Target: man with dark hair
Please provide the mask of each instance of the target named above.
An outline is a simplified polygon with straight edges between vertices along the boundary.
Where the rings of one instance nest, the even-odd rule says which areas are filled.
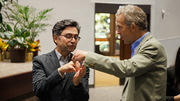
[[[55,45],[56,43],[56,48],[52,51],[49,53],[38,56],[36,56],[33,60],[33,84],[34,90],[33,88],[34,93],[38,96],[39,100],[40,101],[88,101],[89,97],[89,86],[88,88],[89,68],[84,67],[83,65],[81,69],[80,67],[80,63],[78,62],[74,63],[71,61],[72,53],[76,48],[77,44],[80,39],[79,35],[80,31],[80,27],[78,23],[75,21],[70,19],[66,19],[61,21],[60,21],[55,24],[52,30],[52,34]]]

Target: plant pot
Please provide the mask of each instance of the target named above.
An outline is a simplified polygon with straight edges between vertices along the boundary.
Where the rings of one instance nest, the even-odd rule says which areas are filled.
[[[0,61],[3,61],[4,57],[4,54],[0,53]]]
[[[38,51],[34,51],[33,53],[33,57],[38,56]]]
[[[38,51],[39,47],[35,47],[36,50],[37,48],[37,50],[33,52],[33,58],[36,56],[38,56]]]
[[[7,51],[5,53],[5,59],[10,59],[10,53],[11,52]]]
[[[24,62],[25,62],[26,58],[26,49],[24,48],[12,48],[10,51],[10,56],[11,62],[17,63]]]
[[[33,52],[26,52],[26,61],[29,61],[27,62],[32,61],[33,57]]]

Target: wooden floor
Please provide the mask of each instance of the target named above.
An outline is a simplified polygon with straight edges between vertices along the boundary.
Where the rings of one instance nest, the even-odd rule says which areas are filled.
[[[119,86],[120,84],[120,78],[118,78],[112,75],[102,72],[95,70],[95,82],[94,86],[97,87],[112,86]],[[114,56],[114,58],[120,58],[118,56]]]
[[[105,87],[100,87],[90,88],[89,91],[89,97],[90,95],[89,101],[120,101],[120,99],[122,94],[123,86],[107,86]]]
[[[99,87],[110,86],[116,86],[120,85],[119,82],[120,84],[120,79],[112,75],[98,71],[96,69],[95,74],[95,87]]]

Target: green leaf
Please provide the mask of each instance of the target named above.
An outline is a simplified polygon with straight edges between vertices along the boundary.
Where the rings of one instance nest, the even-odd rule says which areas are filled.
[[[20,30],[16,27],[14,27],[14,35],[17,36],[21,36],[21,34]]]
[[[16,39],[18,43],[23,44],[24,42],[24,38],[22,37],[17,37],[14,39]]]
[[[36,8],[32,7],[29,7],[29,5],[25,6],[18,4],[18,2],[16,1],[12,3],[12,6],[9,6],[8,10],[9,11],[5,12],[7,16],[8,19],[9,17],[14,24],[15,22],[15,25],[11,28],[13,28],[14,36],[13,35],[14,39],[16,37],[20,37],[20,36],[26,39],[28,37],[31,39],[29,40],[34,40],[36,36],[38,36],[39,33],[47,29],[45,27],[50,25],[51,24],[46,24],[45,21],[46,19],[47,21],[48,17],[47,13],[53,10],[53,8],[49,9],[46,9],[39,12],[36,12]],[[7,29],[10,30],[10,28]],[[26,32],[25,30],[26,28]],[[42,23],[43,22],[45,23]]]
[[[13,31],[10,25],[8,24],[6,24],[7,30],[9,31]]]
[[[42,20],[42,19],[46,19],[47,17],[47,15],[46,14],[54,9],[52,7],[51,9],[47,9],[40,11],[38,17],[37,15],[37,19]]]
[[[20,36],[24,36],[23,35],[27,30],[23,28],[21,28],[20,35]]]
[[[29,7],[27,6],[25,6],[23,12],[24,10],[24,17],[26,18],[24,18],[27,22],[29,18],[28,14],[29,10]]]
[[[4,31],[5,38],[9,39],[13,38],[14,34],[14,33],[10,31],[6,31],[5,33]]]
[[[6,43],[9,44],[10,47],[15,47],[16,46],[18,42],[15,40],[10,40]]]
[[[30,36],[30,32],[29,31],[25,31],[27,32],[22,33],[22,37],[26,38],[25,39]]]

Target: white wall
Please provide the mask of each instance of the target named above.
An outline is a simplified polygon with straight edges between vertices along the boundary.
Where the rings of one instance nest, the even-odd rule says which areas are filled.
[[[159,40],[163,45],[166,51],[168,60],[167,65],[168,67],[172,65],[174,65],[177,52],[177,51],[180,46],[180,37],[176,37],[178,38],[167,38],[163,40],[164,39]]]
[[[180,19],[180,15],[179,8],[180,0],[172,0],[174,1],[166,0],[115,0],[19,0],[19,2],[25,5],[33,5],[31,6],[38,8],[36,9],[54,8],[54,9],[51,13],[51,20],[48,21],[52,26],[48,27],[46,32],[40,33],[39,40],[40,38],[42,48],[40,54],[43,54],[48,52],[55,48],[55,46],[53,42],[52,37],[51,31],[53,25],[58,21],[67,18],[71,18],[79,22],[81,26],[82,26],[80,35],[82,39],[79,43],[77,49],[81,49],[89,51],[94,51],[94,12],[95,8],[94,3],[103,3],[124,4],[138,4],[151,5],[151,33],[153,33],[158,40],[162,43],[165,48],[167,54],[168,60],[168,66],[174,63],[175,56],[178,48],[180,45],[180,31],[178,31],[180,28],[180,22],[179,17]],[[90,84],[94,84],[94,70],[91,70],[90,80]],[[165,14],[163,19],[160,11],[165,10]]]
[[[155,0],[155,6],[154,11],[155,9],[154,18],[154,30],[155,36],[163,45],[165,49],[167,54],[168,62],[167,66],[173,65],[175,61],[175,57],[177,52],[177,50],[180,46],[180,30],[179,32],[180,26],[180,14],[179,10],[180,8],[179,3],[180,5],[180,0],[172,0],[174,1],[166,0]],[[166,11],[165,12],[164,17],[162,15],[162,10]]]
[[[160,39],[173,38],[180,37],[180,33],[179,31],[180,27],[179,23],[180,25],[180,19],[179,21],[180,16],[180,12],[179,10],[180,8],[179,3],[180,5],[180,0],[173,0],[173,2],[168,0],[156,0],[155,3],[155,19],[156,17],[155,21],[156,23],[154,27],[155,28],[156,38]],[[162,11],[163,10],[165,11],[164,18],[163,18],[161,13]]]

